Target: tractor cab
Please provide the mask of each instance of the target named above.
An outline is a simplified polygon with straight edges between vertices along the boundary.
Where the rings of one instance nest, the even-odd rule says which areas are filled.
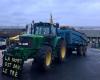
[[[43,35],[41,36],[50,35],[56,35],[57,33],[57,29],[59,26],[60,25],[56,23],[56,24],[47,23],[41,22],[37,23],[35,23],[31,24],[30,33],[36,35]]]

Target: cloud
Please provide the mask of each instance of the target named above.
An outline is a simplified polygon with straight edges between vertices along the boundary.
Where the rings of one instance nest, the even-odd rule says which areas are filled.
[[[54,21],[60,22],[60,24],[67,24],[75,26],[78,25],[88,25],[92,26],[90,25],[96,26],[94,25],[98,26],[100,25],[99,20],[100,22],[100,0],[83,0],[85,1],[81,0],[65,0],[67,1],[63,0],[1,0],[0,3],[0,25],[27,25],[25,24],[29,23],[34,19],[36,21],[47,21],[49,20],[49,16],[51,12],[52,13],[54,18]]]

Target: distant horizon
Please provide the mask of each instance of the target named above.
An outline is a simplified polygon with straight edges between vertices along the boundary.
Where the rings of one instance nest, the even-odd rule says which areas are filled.
[[[59,22],[54,21],[56,22],[53,23],[58,23],[62,26],[68,26],[81,27],[100,27],[100,25],[84,25],[86,24],[82,25],[75,25],[69,24],[65,23],[67,24],[62,24]],[[31,21],[29,22],[28,22],[25,24],[0,24],[0,28],[2,26],[9,26],[7,27],[12,26],[26,26],[27,24],[31,24],[33,22]],[[47,21],[38,21],[40,20],[36,21],[37,22],[49,22],[49,20]]]
[[[100,26],[75,26],[63,25],[59,25],[62,26],[67,26],[79,29],[98,29],[99,28],[100,30]],[[3,26],[5,25],[1,26],[0,24],[0,29],[3,28],[17,28],[15,29],[20,28],[25,28],[27,26],[25,25],[26,26],[20,25],[7,25]]]

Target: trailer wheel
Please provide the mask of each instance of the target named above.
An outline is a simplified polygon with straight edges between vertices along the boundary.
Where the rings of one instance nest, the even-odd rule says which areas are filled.
[[[83,47],[81,46],[80,45],[77,49],[77,54],[78,56],[82,56],[83,54]]]
[[[64,40],[60,40],[57,47],[57,59],[59,62],[63,62],[65,60],[66,56],[66,45]]]
[[[83,52],[83,56],[86,56],[87,47],[85,46],[84,45]]]
[[[49,69],[52,62],[52,51],[51,47],[47,46],[43,46],[43,48],[42,46],[37,54],[36,60],[38,64],[40,69],[44,70],[48,70]]]
[[[68,54],[65,56],[68,56],[72,55],[72,51],[73,51],[70,47],[69,49],[67,48],[66,47]]]

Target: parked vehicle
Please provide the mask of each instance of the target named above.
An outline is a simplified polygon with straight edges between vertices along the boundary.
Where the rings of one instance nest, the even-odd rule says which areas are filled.
[[[0,48],[1,50],[6,48],[7,40],[4,38],[0,38]]]

